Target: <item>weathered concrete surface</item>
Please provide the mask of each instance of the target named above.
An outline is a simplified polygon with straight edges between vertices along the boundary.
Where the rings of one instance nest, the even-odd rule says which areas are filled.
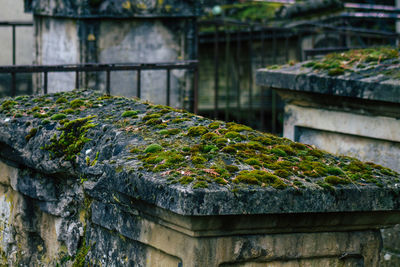
[[[400,137],[398,133],[399,125],[400,82],[398,74],[398,49],[370,51],[364,54],[363,50],[328,56],[318,61],[311,61],[290,66],[286,66],[273,70],[260,70],[257,74],[257,84],[277,90],[281,97],[286,101],[284,129],[284,136],[293,140],[318,146],[332,153],[349,155],[364,160],[373,161],[396,170],[400,170]],[[380,266],[397,266],[400,258],[398,254],[398,226],[392,229],[386,229],[382,232],[384,240],[384,248],[381,258]],[[344,60],[349,55],[355,57],[348,61]],[[383,51],[391,53],[378,55]],[[372,58],[373,52],[378,57]],[[370,62],[365,60],[369,56]],[[331,70],[330,75],[327,69]]]
[[[306,67],[308,62],[299,63],[292,66],[285,65],[277,69],[261,69],[257,71],[256,78],[256,83],[261,86],[265,86],[273,88],[312,93],[322,94],[332,96],[340,96],[375,101],[382,101],[392,103],[400,103],[400,79],[386,73],[391,72],[396,72],[399,66],[397,60],[393,59],[365,69],[358,69],[352,72],[346,72],[342,75],[330,76],[326,72],[314,70],[310,67]]]
[[[132,20],[122,23],[119,21],[113,21],[109,20],[100,22],[98,37],[98,61],[104,63],[116,63],[139,62],[149,63],[156,62],[171,62],[187,57],[185,50],[185,45],[181,45],[185,40],[185,34],[182,32],[185,27],[184,22],[172,21],[174,22],[143,20]],[[157,103],[166,103],[166,84],[167,82],[166,71],[146,71],[142,72],[141,85],[141,98]],[[131,97],[136,96],[137,88],[137,77],[135,72],[114,72],[111,76],[112,83],[115,94]],[[170,82],[172,90],[170,95],[172,106],[180,107],[182,102],[182,96],[179,91],[186,87],[182,84],[184,80],[185,71],[175,71],[171,71],[171,78]],[[99,87],[105,92],[105,75],[101,75],[99,82]]]
[[[337,111],[298,106],[288,103],[285,107],[284,136],[292,140],[304,143],[315,145],[335,154],[343,154],[359,158],[366,161],[373,161],[398,171],[400,171],[400,136],[397,129],[400,129],[400,123],[398,119],[389,117],[379,116],[369,116]]]
[[[201,1],[187,0],[189,1],[165,0],[96,0],[92,1],[68,0],[27,0],[25,3],[25,9],[39,15],[58,17],[89,18],[96,17],[108,18],[111,17],[123,18],[142,17],[182,17],[199,16]]]
[[[197,7],[199,1],[152,1],[56,1],[32,1],[26,4],[34,14],[36,43],[35,48],[35,64],[42,64],[113,63],[145,63],[170,62],[196,58],[196,49],[194,19],[199,13]],[[143,71],[141,75],[141,98],[155,103],[166,104],[167,70]],[[188,100],[192,84],[188,71],[179,71],[173,70],[171,74],[171,82],[170,105],[182,107]],[[137,95],[137,77],[134,71],[111,72],[111,82],[114,95],[118,95],[131,97]],[[49,73],[48,92],[70,91],[75,88],[75,73]],[[93,88],[104,91],[106,86],[106,74],[100,72],[81,74],[79,80],[81,88]],[[41,92],[44,77],[36,76],[35,88],[37,92]]]
[[[35,40],[35,48],[36,52],[35,57],[35,64],[42,65],[69,64],[74,64],[81,61],[81,43],[78,37],[78,31],[77,22],[74,20],[61,18],[59,19],[53,19],[46,17],[35,17],[35,29],[36,33]],[[75,88],[75,73],[50,73],[48,76],[48,84],[49,92],[69,91]],[[44,76],[42,74],[33,76],[36,78],[36,87],[35,91],[41,92]]]
[[[254,266],[269,264],[276,266],[326,265],[331,266],[378,266],[381,245],[380,228],[400,222],[399,175],[389,169],[348,158],[340,158],[288,140],[261,133],[241,125],[217,122],[170,108],[148,104],[132,99],[108,97],[88,91],[74,91],[39,97],[23,97],[1,101],[0,128],[0,200],[1,206],[0,227],[4,230],[0,240],[2,263],[13,265],[31,263],[38,265],[68,265],[82,261],[88,265],[125,266]],[[264,155],[275,163],[293,161],[300,168],[300,159],[305,162],[311,160],[317,165],[315,172],[328,167],[340,177],[298,172],[294,167],[288,177],[273,175],[272,165],[266,165],[253,174],[253,178],[263,173],[279,184],[241,180],[240,176],[258,167],[250,165],[247,155]],[[235,145],[248,146],[245,153],[232,154],[226,147]],[[285,155],[278,147],[291,151],[284,145],[298,147],[297,154]],[[351,181],[341,177],[362,172],[356,168],[365,170],[362,179],[354,176]],[[225,136],[227,140],[206,139],[219,134]],[[231,174],[216,167],[230,165]],[[160,172],[155,167],[168,163]],[[203,146],[208,145],[212,150],[205,152]],[[200,158],[212,155],[205,162]],[[155,166],[146,164],[157,160]],[[329,186],[328,178],[335,180]],[[202,131],[203,136],[198,135],[197,130]],[[266,146],[262,142],[273,142]],[[65,150],[65,143],[71,145]]]

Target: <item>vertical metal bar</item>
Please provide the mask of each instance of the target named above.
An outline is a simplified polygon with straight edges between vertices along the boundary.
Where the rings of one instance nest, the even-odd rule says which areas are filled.
[[[110,79],[111,81],[110,69],[107,69],[106,72],[106,94],[109,95],[110,95]]]
[[[12,64],[15,65],[16,65],[16,26],[14,25],[12,25]]]
[[[226,82],[225,95],[226,93],[225,102],[225,121],[228,121],[229,119],[229,112],[230,106],[229,108],[230,94],[230,83],[229,81],[231,76],[230,75],[230,70],[229,72],[230,66],[230,40],[229,28],[226,24],[225,33],[226,37],[225,39],[226,43],[225,50],[225,54],[226,74]]]
[[[48,73],[46,70],[44,73],[44,87],[43,85],[44,89],[44,94],[47,94],[48,92]]]
[[[272,102],[272,109],[271,128],[272,133],[276,133],[276,120],[277,116],[276,103],[276,94],[275,90],[272,90],[271,95],[272,95],[272,99],[271,104]]]
[[[273,30],[273,64],[277,64],[277,43],[276,30]]]
[[[11,74],[11,97],[14,97],[16,94],[16,74],[17,73],[13,72]]]
[[[264,34],[265,30],[263,27],[261,30],[261,67],[263,68],[265,67],[264,63],[265,64],[264,60],[265,52],[264,53],[265,49],[265,38]]]
[[[239,29],[237,33],[237,65],[236,63],[237,68],[237,72],[236,89],[237,90],[236,95],[237,107],[236,105],[237,113],[237,119],[240,123],[241,117],[241,102],[240,104],[241,98],[241,80],[240,76],[241,66],[240,62],[241,62],[240,54],[241,48],[241,39],[240,41],[241,36],[240,31],[242,29]]]
[[[79,89],[79,71],[76,71],[75,82],[75,88],[78,89]]]
[[[219,67],[218,52],[218,44],[219,40],[218,32],[219,28],[217,24],[215,25],[214,40],[214,63],[215,79],[214,84],[215,82],[214,97],[214,117],[217,118],[218,118],[218,99],[219,75],[218,71]]]
[[[194,81],[193,87],[194,91],[193,102],[193,113],[196,114],[198,113],[198,91],[199,75],[198,66],[196,66],[196,68],[194,70],[194,78],[193,83]]]
[[[265,106],[266,102],[264,97],[264,93],[265,91],[263,86],[261,86],[260,89],[260,112],[261,130],[265,130]]]
[[[141,96],[141,71],[139,68],[137,71],[137,93],[136,95],[139,99]]]
[[[249,49],[249,110],[252,117],[253,114],[251,113],[253,110],[253,80],[252,67],[253,49],[253,27],[251,24],[250,28]]]
[[[289,37],[287,32],[285,35],[285,61],[288,62],[289,60]]]
[[[170,104],[170,69],[167,69],[167,85],[166,100],[166,105],[169,106]]]

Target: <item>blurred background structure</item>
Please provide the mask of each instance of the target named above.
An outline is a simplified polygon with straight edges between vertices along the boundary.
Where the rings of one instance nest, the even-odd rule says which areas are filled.
[[[315,0],[304,1],[282,0],[235,1],[231,0],[177,1],[136,0],[132,1],[88,1],[83,4],[65,0],[55,5],[53,1],[28,0],[24,1],[0,0],[0,5],[7,8],[0,9],[0,32],[1,36],[0,51],[0,65],[27,64],[42,65],[132,63],[156,64],[157,70],[146,69],[142,71],[138,66],[116,72],[113,66],[82,68],[63,73],[54,73],[49,69],[24,69],[29,73],[18,73],[16,69],[0,68],[0,92],[2,96],[15,93],[52,92],[80,87],[87,87],[105,91],[112,89],[111,93],[129,96],[138,96],[160,104],[168,104],[194,110],[204,116],[248,124],[255,128],[281,134],[283,117],[283,103],[272,90],[261,90],[254,82],[254,75],[257,68],[301,61],[333,52],[345,51],[349,49],[383,45],[398,46],[400,26],[399,0],[363,1]],[[182,68],[187,70],[160,67],[158,64],[166,62],[176,63],[198,59],[198,67],[196,62],[190,62]]]

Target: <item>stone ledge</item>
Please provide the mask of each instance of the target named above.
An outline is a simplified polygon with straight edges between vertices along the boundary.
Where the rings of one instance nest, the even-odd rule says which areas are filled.
[[[399,53],[397,49],[381,48],[374,49],[354,50],[347,52],[328,55],[319,60],[302,62],[293,65],[275,66],[271,69],[261,69],[257,71],[256,78],[256,83],[260,86],[297,91],[330,95],[394,103],[400,103]]]

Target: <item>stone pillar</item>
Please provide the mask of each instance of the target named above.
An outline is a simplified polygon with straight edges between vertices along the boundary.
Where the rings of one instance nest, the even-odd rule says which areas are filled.
[[[196,59],[195,20],[198,13],[198,1],[154,0],[118,0],[80,1],[32,0],[26,2],[26,8],[33,12],[35,24],[35,64],[109,63],[150,62],[167,62],[192,59]],[[143,71],[141,78],[142,98],[157,103],[166,103],[166,71]],[[113,95],[136,96],[136,73],[132,71],[128,72],[111,72],[111,91]],[[183,92],[191,86],[186,71],[172,71],[171,84],[171,105],[178,105],[185,96]],[[70,90],[75,87],[75,73],[49,73],[48,92],[53,92]],[[92,73],[81,76],[80,84],[85,87],[105,90],[105,73]],[[36,87],[41,88],[42,82],[41,77],[37,77]]]
[[[396,23],[396,32],[400,34],[400,20],[397,20]],[[400,9],[400,0],[396,0],[395,3],[395,7],[399,9]],[[400,45],[400,41],[398,38],[397,40],[397,43],[396,43],[398,47]]]
[[[355,157],[365,161],[372,161],[400,172],[400,123],[399,119],[400,85],[396,60],[397,56],[394,57],[383,62],[373,62],[366,66],[367,71],[354,68],[352,72],[345,70],[342,75],[327,75],[327,71],[311,69],[309,65],[321,63],[316,61],[311,61],[293,66],[284,66],[276,70],[261,69],[257,72],[257,84],[274,89],[285,100],[284,129],[284,137],[297,141],[313,145],[335,154],[342,154]],[[380,266],[398,266],[400,261],[398,253],[400,248],[399,235],[400,224],[395,227],[382,230],[383,240],[383,252],[381,258]]]

